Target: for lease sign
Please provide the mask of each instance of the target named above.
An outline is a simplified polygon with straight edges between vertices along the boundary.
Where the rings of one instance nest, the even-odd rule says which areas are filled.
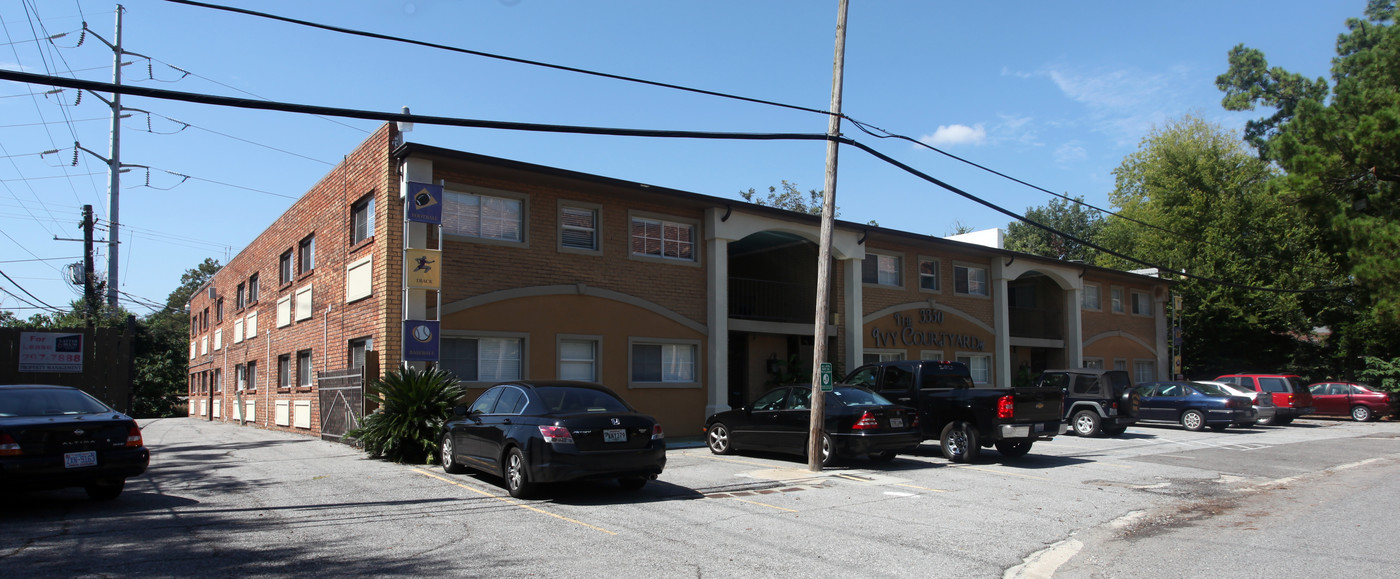
[[[18,372],[82,373],[83,361],[83,334],[24,332],[21,335]]]

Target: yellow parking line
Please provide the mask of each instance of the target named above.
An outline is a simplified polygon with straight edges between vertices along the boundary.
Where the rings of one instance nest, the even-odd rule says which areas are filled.
[[[728,497],[733,500],[737,501],[770,508],[783,511],[795,513],[799,512],[799,511],[762,503],[732,497]]]
[[[566,521],[615,536],[618,533],[592,525],[527,505],[521,504],[509,499],[491,494],[487,492],[435,474],[424,471],[420,469],[413,469],[417,473],[449,483],[472,491],[487,497],[492,498],[511,505]]]
[[[1045,481],[1051,481],[1047,478],[999,471],[970,466],[962,466],[954,468],[970,469],[1001,475]]]
[[[946,490],[936,489],[917,486],[908,484],[897,483],[893,486],[897,486],[921,490],[932,492],[941,493],[950,492]]]

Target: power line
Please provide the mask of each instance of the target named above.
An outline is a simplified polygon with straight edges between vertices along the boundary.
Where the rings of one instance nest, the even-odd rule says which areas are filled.
[[[45,302],[30,292],[2,271],[0,271],[0,276],[2,276],[18,289],[39,303],[47,307],[56,312],[60,312],[61,310]],[[15,294],[9,294],[13,296]],[[34,305],[31,302],[30,305]]]
[[[806,133],[744,133],[656,130],[508,122],[381,112],[255,100],[209,95],[205,95],[53,77],[0,69],[0,79],[37,84],[48,84],[155,98],[233,107],[301,113],[311,113],[394,122],[405,122],[437,125],[537,132],[663,138],[769,141],[834,141],[856,147],[881,160],[929,182],[1012,218],[1113,256],[1141,265],[1175,273],[1184,277],[1236,288],[1277,293],[1311,293],[1337,291],[1351,286],[1295,290],[1248,285],[1191,274],[1114,251],[1027,218],[923,173],[848,137]]]

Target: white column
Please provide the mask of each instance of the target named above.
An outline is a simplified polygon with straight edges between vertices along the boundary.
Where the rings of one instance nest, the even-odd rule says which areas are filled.
[[[391,291],[397,290],[403,293],[405,306],[403,314],[405,319],[422,320],[427,318],[427,290],[404,290],[404,280],[401,278],[389,281]],[[420,159],[408,159],[404,163],[400,186],[400,204],[404,203],[409,181],[424,183],[431,183],[433,179],[433,166],[431,161]],[[414,248],[426,250],[428,238],[428,224],[409,222],[405,228],[404,249]],[[407,362],[408,365],[420,370],[428,368],[426,362]],[[398,257],[401,271],[404,255],[400,250]]]
[[[844,317],[846,356],[846,373],[856,369],[863,361],[864,328],[863,323],[863,292],[861,258],[856,258],[843,259],[845,295],[844,306],[845,313]]]
[[[706,212],[706,228],[710,236],[706,241],[707,287],[707,331],[707,347],[709,354],[706,364],[709,388],[706,410],[706,415],[730,409],[728,404],[729,390],[728,374],[729,360],[728,355],[729,343],[728,264],[727,239],[714,237],[720,209],[712,209]]]
[[[1083,348],[1081,298],[1082,289],[1074,288],[1065,291],[1065,302],[1064,307],[1066,324],[1064,340],[1065,366],[1071,368],[1083,367]]]
[[[1004,276],[1004,265],[1000,257],[993,257],[991,272],[991,297],[993,301],[994,335],[995,344],[994,353],[994,383],[999,388],[1010,388],[1012,375],[1011,360],[1011,348],[1009,330],[1009,311],[1007,290],[1008,284]]]

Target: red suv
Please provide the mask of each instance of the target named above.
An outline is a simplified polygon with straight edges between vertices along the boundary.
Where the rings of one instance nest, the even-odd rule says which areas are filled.
[[[1396,409],[1396,401],[1393,394],[1377,391],[1367,386],[1354,383],[1332,382],[1314,383],[1308,387],[1314,399],[1317,415],[1350,416],[1355,420],[1361,422],[1371,421],[1381,417],[1391,415]]]
[[[1216,381],[1225,382],[1262,393],[1270,393],[1277,408],[1276,414],[1272,421],[1259,420],[1259,424],[1287,425],[1297,417],[1315,412],[1313,398],[1303,379],[1297,375],[1277,374],[1231,374],[1218,377]]]

